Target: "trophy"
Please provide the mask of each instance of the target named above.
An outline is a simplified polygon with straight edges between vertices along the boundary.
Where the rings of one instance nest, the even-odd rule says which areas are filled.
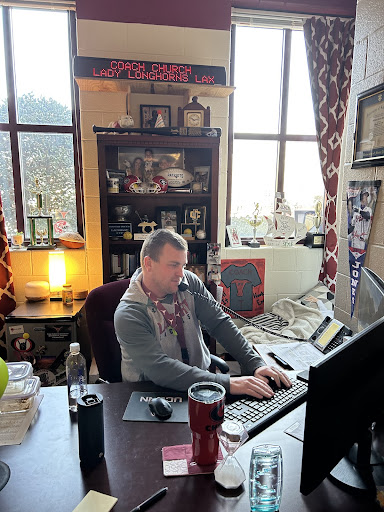
[[[319,228],[321,224],[322,220],[322,205],[321,201],[316,201],[315,207],[314,226],[316,230],[314,233],[308,231],[305,241],[305,245],[310,248],[320,248],[324,247],[324,243],[325,235],[324,233],[319,233]]]
[[[249,246],[253,248],[259,248],[260,244],[257,240],[256,236],[257,228],[263,223],[263,219],[259,217],[259,203],[255,203],[255,208],[253,212],[253,219],[249,220],[249,224],[253,227],[253,239],[249,242]]]
[[[35,190],[31,191],[36,195],[36,203],[37,215],[34,208],[34,212],[27,216],[29,220],[30,234],[30,245],[28,245],[28,249],[41,249],[54,248],[53,229],[53,223],[52,216],[46,215],[42,213],[43,205],[43,193],[40,186],[38,178],[35,178]],[[48,235],[47,243],[44,243],[44,236]],[[40,238],[40,243],[38,243],[38,235]]]

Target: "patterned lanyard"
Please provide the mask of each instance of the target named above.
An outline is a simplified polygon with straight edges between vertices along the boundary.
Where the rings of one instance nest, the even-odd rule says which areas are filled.
[[[184,363],[189,364],[189,355],[185,340],[184,327],[182,318],[182,314],[180,305],[177,299],[177,293],[173,294],[173,302],[175,309],[175,315],[168,312],[157,296],[152,292],[144,285],[143,281],[141,281],[141,285],[144,292],[148,297],[154,304],[158,310],[163,316],[166,322],[169,326],[169,331],[172,335],[176,336],[179,343],[181,349],[182,359]]]

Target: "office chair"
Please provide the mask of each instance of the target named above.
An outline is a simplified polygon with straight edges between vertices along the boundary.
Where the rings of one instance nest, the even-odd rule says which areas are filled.
[[[110,382],[119,382],[122,380],[121,371],[121,353],[120,346],[117,340],[114,327],[114,314],[117,306],[122,296],[128,287],[130,280],[126,279],[118,281],[107,283],[92,290],[89,294],[86,300],[85,305],[86,318],[90,340],[93,352],[99,372],[99,377],[104,380]],[[227,373],[229,369],[228,365],[220,358],[212,354],[211,357],[211,363],[215,366],[223,373]]]

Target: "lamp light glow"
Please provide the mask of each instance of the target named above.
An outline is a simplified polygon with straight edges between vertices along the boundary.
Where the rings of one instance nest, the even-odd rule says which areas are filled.
[[[62,300],[62,286],[66,283],[66,279],[65,256],[64,251],[49,251],[49,272],[50,294],[50,300]]]

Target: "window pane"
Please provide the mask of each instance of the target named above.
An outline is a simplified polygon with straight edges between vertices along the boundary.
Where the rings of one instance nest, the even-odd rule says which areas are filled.
[[[53,216],[54,228],[54,235],[58,236],[65,226],[68,231],[77,231],[73,144],[73,135],[66,134],[19,133],[19,139],[21,158],[21,167],[24,195],[24,206],[25,216],[36,212],[36,196],[33,192],[36,188],[35,179],[39,180],[40,187],[46,195],[43,212]],[[29,236],[29,227],[27,221],[26,226],[27,236]]]
[[[281,66],[283,34],[282,30],[247,27],[237,26],[236,32],[235,69],[234,116],[234,131],[246,133],[277,133],[278,127],[280,83],[281,77]]]
[[[277,150],[277,142],[273,141],[260,141],[238,140],[234,139],[233,162],[233,173],[231,207],[231,224],[234,224],[238,229],[240,236],[253,236],[253,230],[248,221],[252,216],[255,207],[255,203],[259,203],[260,207],[260,214],[268,215],[272,212],[274,203],[275,185]]]
[[[2,17],[3,13],[3,9],[0,5],[0,123],[8,123],[8,113],[7,92],[5,72],[4,47],[3,26],[3,19]]]
[[[16,211],[14,191],[11,150],[10,145],[10,136],[8,132],[0,132],[0,189],[7,235],[8,236],[15,234],[17,230],[16,217]]]
[[[72,125],[72,111],[70,81],[70,58],[68,34],[68,16],[66,12],[23,9],[12,9],[12,23],[14,42],[15,68],[18,114],[18,123],[31,124]]]
[[[291,55],[290,78],[288,100],[287,133],[298,135],[315,135],[315,124],[310,86],[309,76],[304,39],[304,33],[301,31],[292,31]]]
[[[324,188],[320,167],[317,142],[287,142],[286,149],[284,190],[286,199],[292,210],[314,210],[315,202],[320,199],[323,204],[324,194]]]

